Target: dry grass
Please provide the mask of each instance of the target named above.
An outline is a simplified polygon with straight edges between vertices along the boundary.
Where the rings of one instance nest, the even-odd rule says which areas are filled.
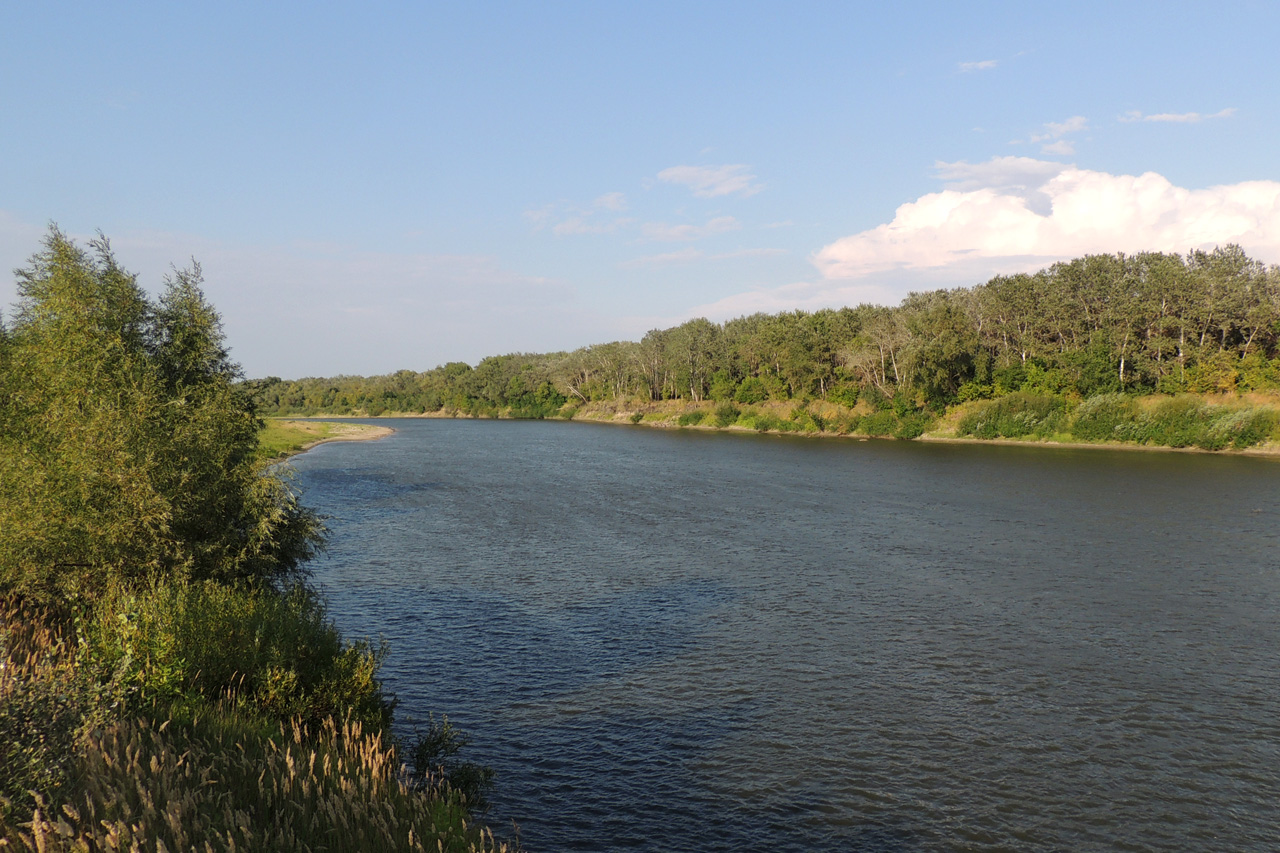
[[[182,727],[136,720],[116,724],[88,738],[80,764],[83,782],[74,799],[58,808],[39,809],[31,822],[9,829],[0,845],[19,850],[56,851],[106,850],[209,851],[258,850],[343,853],[394,851],[505,851],[510,849],[484,828],[468,826],[463,804],[438,788],[422,790],[407,779],[391,748],[377,734],[364,733],[358,723],[329,724],[311,736],[295,726],[268,737],[236,724],[233,716],[215,715]]]
[[[120,718],[93,702],[93,688],[78,670],[74,647],[48,614],[5,600],[0,603],[0,793],[0,850],[49,851],[331,851],[453,851],[457,853],[496,853],[512,849],[481,826],[469,824],[465,801],[436,778],[412,777],[382,733],[366,731],[359,722],[325,720],[309,732],[298,723],[268,725],[228,697],[195,716],[158,723],[144,716]]]

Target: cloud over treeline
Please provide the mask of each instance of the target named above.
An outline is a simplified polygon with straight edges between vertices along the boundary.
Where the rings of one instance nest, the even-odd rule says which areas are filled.
[[[1180,252],[1230,243],[1240,243],[1250,254],[1268,261],[1280,261],[1280,182],[1263,180],[1197,189],[1180,188],[1153,171],[1137,175],[1119,175],[1027,158],[1003,157],[984,163],[939,163],[936,168],[949,187],[899,206],[892,221],[833,242],[816,253],[814,260],[825,279],[850,279],[893,270],[933,270],[985,262],[995,273],[1013,266],[1030,268],[1091,253],[1154,251]]]

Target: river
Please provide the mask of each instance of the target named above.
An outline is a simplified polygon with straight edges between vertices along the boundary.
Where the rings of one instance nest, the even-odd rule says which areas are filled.
[[[398,698],[401,724],[441,712],[473,738],[465,753],[499,772],[487,821],[537,853],[568,851],[1276,850],[1280,846],[1280,465],[1275,460],[1191,454],[797,438],[552,422],[403,420],[381,441],[323,445],[293,460],[305,502],[330,518],[331,545],[314,570],[345,633],[389,640],[385,684]]]

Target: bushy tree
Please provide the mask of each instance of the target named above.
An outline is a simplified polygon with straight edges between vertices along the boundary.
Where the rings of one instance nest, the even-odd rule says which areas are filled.
[[[110,579],[137,580],[160,574],[224,580],[279,580],[297,573],[319,543],[319,523],[284,483],[261,468],[255,455],[259,424],[251,399],[237,386],[238,370],[226,353],[219,318],[201,293],[199,267],[174,272],[159,303],[152,303],[132,275],[119,266],[105,237],[83,249],[54,228],[26,267],[16,272],[20,300],[0,350],[0,589],[54,602],[92,594]]]

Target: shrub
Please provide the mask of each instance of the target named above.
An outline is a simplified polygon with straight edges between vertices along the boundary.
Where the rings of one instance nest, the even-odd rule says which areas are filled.
[[[1189,396],[1179,396],[1161,402],[1151,409],[1140,413],[1128,429],[1129,439],[1144,443],[1175,447],[1202,446],[1212,419],[1209,409],[1199,399]]]
[[[696,425],[702,422],[706,414],[704,410],[694,410],[696,411],[687,412],[679,416],[678,423],[681,426],[685,426]]]
[[[933,418],[928,412],[916,412],[900,417],[892,433],[893,437],[907,440],[917,438],[927,430],[932,422]]]
[[[1224,447],[1229,444],[1236,449],[1242,449],[1267,441],[1277,424],[1277,416],[1274,411],[1266,408],[1251,407],[1243,409],[1229,410],[1217,416],[1207,431],[1202,446]]]
[[[729,426],[736,423],[741,414],[741,410],[730,402],[726,401],[719,404],[716,408],[714,413],[716,426],[721,428]]]
[[[858,431],[870,436],[891,436],[899,426],[897,418],[892,411],[882,410],[861,418],[858,424]]]
[[[1060,398],[1018,392],[989,402],[977,404],[962,417],[957,425],[957,433],[961,435],[972,435],[978,438],[990,439],[999,437],[1018,438],[1032,435],[1045,436],[1063,427],[1065,402]]]
[[[1070,424],[1070,433],[1080,439],[1096,441],[1111,440],[1127,440],[1130,436],[1130,428],[1137,415],[1137,407],[1133,399],[1121,393],[1109,393],[1095,396],[1083,401],[1076,409]]]
[[[297,718],[309,725],[330,716],[347,717],[379,730],[389,724],[392,704],[383,696],[377,674],[384,652],[363,641],[345,644],[316,592],[300,584],[280,593],[268,588],[231,588],[212,583],[172,582],[132,591],[115,586],[81,625],[80,650],[82,668],[107,694],[102,701],[122,709],[137,709],[169,703],[198,708],[233,689],[240,699],[279,719]]]
[[[635,424],[639,424],[643,420],[644,416],[644,412],[633,412],[629,417],[630,423]]]
[[[752,376],[746,378],[740,383],[734,398],[737,402],[745,404],[757,404],[767,399],[769,395],[768,389],[765,384],[759,377]]]
[[[771,413],[765,412],[760,412],[754,416],[753,423],[754,429],[759,432],[775,431],[779,431],[783,429],[785,423]]]

